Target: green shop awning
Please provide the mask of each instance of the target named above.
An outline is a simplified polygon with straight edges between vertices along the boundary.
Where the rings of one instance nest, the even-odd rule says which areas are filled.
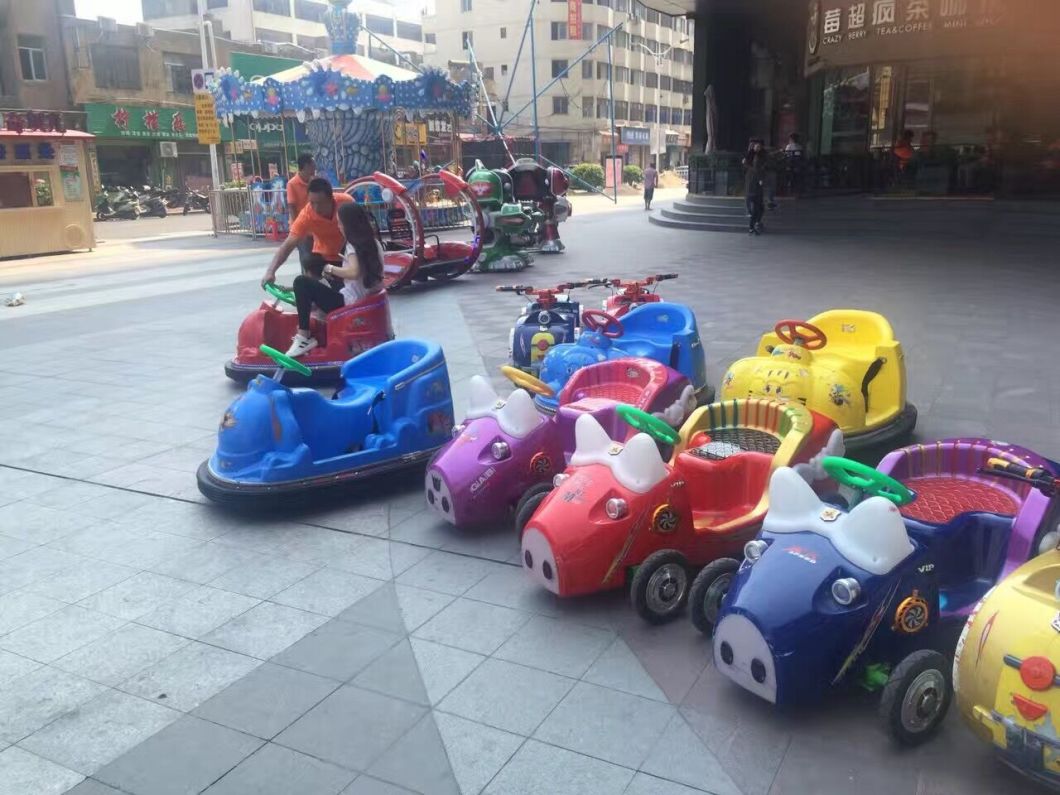
[[[194,109],[190,107],[149,106],[129,104],[85,103],[88,132],[102,138],[121,138],[147,140],[197,141],[197,124]],[[222,126],[222,140],[232,140],[231,131]]]

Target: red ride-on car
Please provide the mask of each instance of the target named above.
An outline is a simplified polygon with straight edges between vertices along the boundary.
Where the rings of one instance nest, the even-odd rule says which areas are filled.
[[[290,370],[284,377],[287,384],[321,384],[338,383],[341,379],[340,368],[346,361],[367,350],[394,338],[387,292],[378,292],[354,304],[341,307],[329,313],[324,322],[311,318],[311,331],[320,344],[298,360],[312,371],[308,377]],[[281,304],[295,305],[293,291],[269,283],[265,288],[274,301],[265,301],[245,318],[238,331],[236,356],[225,365],[226,376],[244,383],[259,374],[269,375],[276,370],[275,362],[260,352],[260,347],[264,345],[280,350],[287,350],[297,330],[297,314],[281,310]]]
[[[604,311],[614,317],[622,317],[632,309],[646,303],[660,302],[664,299],[657,292],[658,284],[664,281],[678,278],[679,274],[675,273],[651,275],[639,280],[625,280],[618,278],[591,280],[590,287],[601,286],[609,287],[613,293],[602,303]]]
[[[769,505],[768,486],[771,473],[780,466],[792,466],[809,482],[824,480],[823,457],[843,453],[842,434],[831,420],[800,405],[747,398],[712,404],[694,411],[678,433],[657,418],[625,404],[618,408],[619,416],[640,432],[623,444],[612,440],[591,415],[579,417],[575,426],[576,446],[567,469],[554,479],[555,487],[520,529],[523,567],[538,584],[559,596],[575,596],[630,585],[633,605],[642,618],[656,624],[677,616],[687,600],[694,570],[718,559],[736,555],[758,531]],[[669,463],[662,459],[657,442],[674,446]]]

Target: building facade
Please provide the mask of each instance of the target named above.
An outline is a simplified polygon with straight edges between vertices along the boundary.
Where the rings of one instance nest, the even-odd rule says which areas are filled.
[[[42,0],[38,2],[21,2],[17,0],[0,0],[0,110],[62,110],[68,108],[70,100],[59,23],[60,15],[73,13],[73,0]]]
[[[328,3],[312,0],[206,0],[205,5],[210,18],[224,30],[226,36],[239,42],[260,42],[270,51],[274,45],[296,45],[319,55],[328,55],[328,44],[323,18]],[[422,56],[423,41],[420,17],[399,10],[393,3],[386,0],[358,0],[351,9],[362,16],[362,26],[395,50],[417,63]],[[197,29],[197,0],[141,0],[144,20],[154,26],[167,29],[193,31]],[[364,35],[358,47],[358,54],[393,63],[397,56],[370,36]]]
[[[425,61],[443,68],[467,58],[473,50],[495,111],[502,121],[518,113],[504,133],[522,138],[532,133],[533,79],[540,91],[560,77],[538,100],[537,109],[542,155],[561,166],[581,162],[603,163],[612,153],[610,101],[614,103],[616,150],[626,163],[646,166],[655,155],[664,167],[685,163],[691,138],[694,25],[689,19],[667,15],[633,0],[608,0],[537,3],[534,20],[534,53],[527,39],[517,66],[515,60],[527,21],[527,5],[503,0],[437,0],[434,13],[424,17]],[[611,49],[612,89],[606,41],[583,58],[585,51],[619,24]]]

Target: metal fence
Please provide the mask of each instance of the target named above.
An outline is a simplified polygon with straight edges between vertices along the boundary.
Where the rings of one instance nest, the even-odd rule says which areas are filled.
[[[253,188],[228,188],[211,191],[211,206],[215,234],[243,234],[255,237],[273,234],[284,237],[288,230],[288,222],[285,199],[281,191],[266,190],[257,185]]]

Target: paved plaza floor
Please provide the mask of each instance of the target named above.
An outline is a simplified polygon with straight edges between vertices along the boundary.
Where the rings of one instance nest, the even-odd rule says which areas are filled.
[[[207,506],[195,487],[195,469],[212,451],[218,419],[239,389],[222,375],[239,322],[261,297],[257,283],[272,250],[263,244],[197,238],[116,249],[113,258],[41,260],[39,269],[0,270],[0,291],[22,290],[28,303],[0,314],[0,795],[320,794],[761,795],[1019,795],[1036,791],[1004,770],[952,714],[935,740],[913,751],[895,748],[876,719],[876,700],[867,694],[843,693],[816,708],[781,714],[715,673],[708,642],[685,619],[660,628],[641,624],[621,592],[563,602],[536,588],[518,567],[517,538],[510,525],[456,532],[425,509],[420,473],[387,477],[318,504],[252,517]],[[906,349],[910,398],[921,410],[917,439],[983,434],[1060,456],[1060,371],[1055,365],[1059,290],[1052,230],[1008,239],[971,230],[965,240],[887,230],[885,234],[712,235],[655,228],[636,207],[580,216],[561,228],[569,251],[516,276],[473,276],[396,295],[391,301],[398,333],[442,341],[460,414],[471,374],[497,371],[519,301],[492,288],[508,281],[552,283],[569,277],[678,271],[663,292],[692,306],[698,315],[712,383],[776,321],[842,305],[874,309],[889,317]]]

